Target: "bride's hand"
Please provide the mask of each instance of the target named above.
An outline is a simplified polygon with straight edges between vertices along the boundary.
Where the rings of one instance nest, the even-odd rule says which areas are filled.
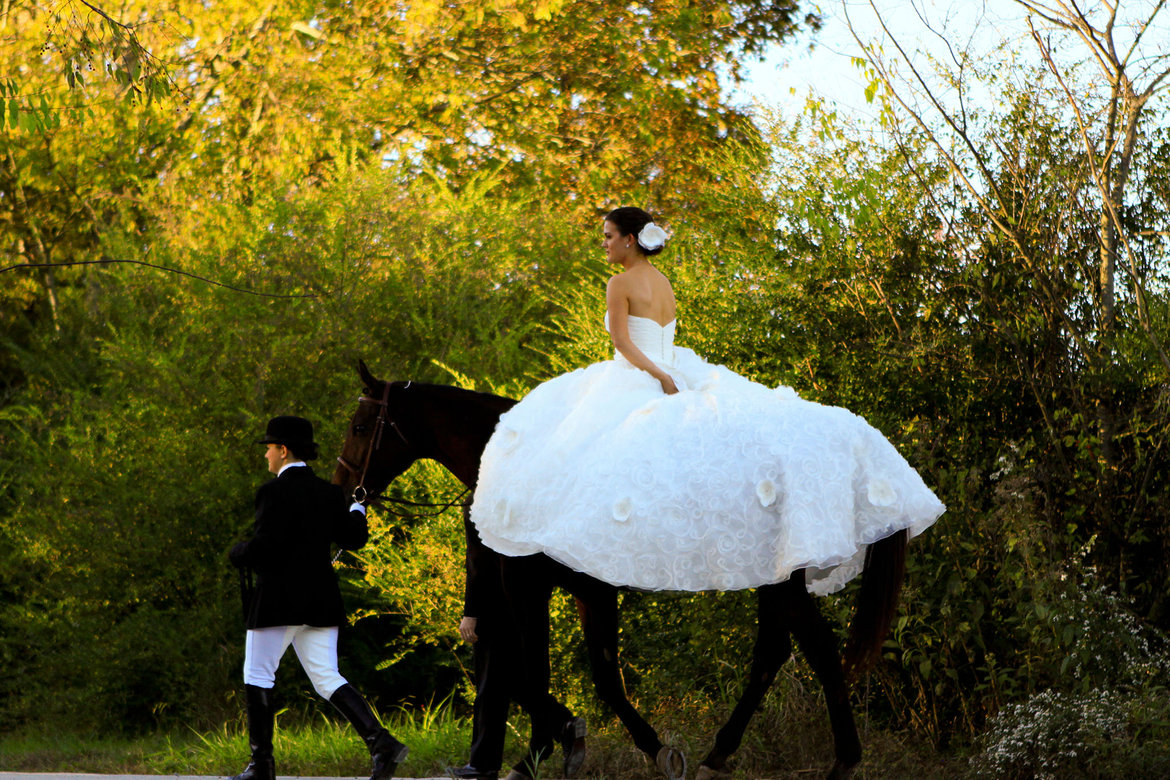
[[[664,393],[668,395],[672,395],[678,393],[679,391],[672,378],[668,374],[662,378],[660,380]]]

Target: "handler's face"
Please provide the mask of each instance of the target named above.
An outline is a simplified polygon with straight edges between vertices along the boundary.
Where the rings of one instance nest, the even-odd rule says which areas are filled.
[[[268,470],[274,474],[278,473],[287,458],[288,449],[283,445],[268,443],[266,447],[265,457],[268,465]]]

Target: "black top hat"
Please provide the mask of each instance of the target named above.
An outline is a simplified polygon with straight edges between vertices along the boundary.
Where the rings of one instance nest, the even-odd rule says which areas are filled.
[[[255,443],[278,444],[288,447],[296,456],[306,460],[311,460],[317,458],[317,446],[313,440],[313,427],[310,421],[301,417],[289,415],[283,415],[272,418],[267,425],[265,436]]]

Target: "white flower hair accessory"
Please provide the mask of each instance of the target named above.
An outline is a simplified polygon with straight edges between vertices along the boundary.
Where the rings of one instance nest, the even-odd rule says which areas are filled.
[[[644,226],[638,234],[637,239],[638,244],[643,248],[647,250],[655,250],[661,248],[665,243],[668,236],[665,230],[651,221]]]

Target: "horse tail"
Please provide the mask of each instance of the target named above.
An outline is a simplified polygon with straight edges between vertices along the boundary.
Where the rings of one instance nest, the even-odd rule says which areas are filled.
[[[907,531],[903,529],[870,545],[867,550],[862,580],[843,658],[843,668],[846,680],[854,680],[880,659],[883,643],[894,617],[901,588],[904,579],[908,536]]]

